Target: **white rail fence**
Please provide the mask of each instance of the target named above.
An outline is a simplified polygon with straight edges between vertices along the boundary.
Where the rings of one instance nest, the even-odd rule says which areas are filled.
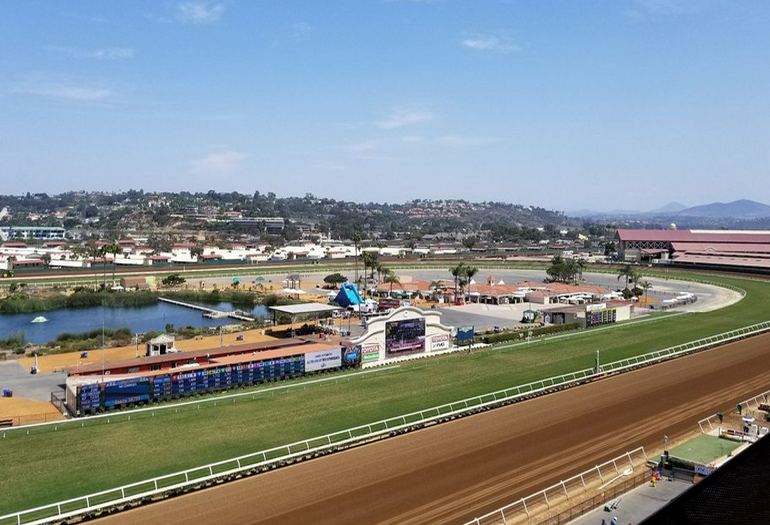
[[[647,464],[648,458],[643,447],[639,447],[572,477],[564,480],[538,492],[520,499],[489,513],[472,520],[465,525],[487,525],[508,524],[520,522],[526,523],[532,516],[555,509],[574,498],[583,496],[590,490],[599,490],[621,479],[627,475],[627,469],[632,473],[637,469]]]
[[[747,415],[751,414],[756,417],[760,405],[769,403],[770,397],[770,391],[765,391],[751,398],[745,400],[739,403],[742,408],[742,414]],[[722,422],[719,414],[714,414],[702,419],[698,423],[701,433],[706,434],[722,427]]]
[[[450,403],[309,439],[225,460],[71,499],[11,514],[0,516],[0,525],[15,524],[42,524],[156,495],[161,493],[202,484],[217,479],[272,465],[284,463],[309,455],[321,453],[358,442],[368,441],[398,432],[459,416],[474,411],[505,403],[554,388],[584,381],[594,376],[591,368],[461,400]]]
[[[722,424],[718,415],[714,414],[698,421],[698,425],[700,430],[702,434],[707,434],[719,428]]]
[[[654,363],[760,333],[770,330],[770,322],[764,322],[677,346],[631,358],[605,364],[599,373],[591,368],[539,380],[530,383],[476,396],[297,442],[213,463],[99,492],[1,516],[0,525],[28,525],[48,523],[176,490],[188,488],[222,478],[261,468],[293,461],[309,455],[322,453],[359,442],[363,442],[488,408],[516,401],[526,397],[584,382],[617,372]],[[72,424],[77,425],[77,419]]]
[[[332,377],[255,391],[248,391],[212,397],[208,399],[194,400],[150,406],[131,410],[107,413],[77,418],[65,421],[56,421],[13,427],[4,430],[3,435],[26,431],[29,435],[30,430],[47,428],[56,430],[76,427],[80,428],[100,420],[107,423],[131,420],[131,416],[157,412],[207,403],[216,403],[230,398],[253,396],[279,389],[304,387],[312,383],[326,382],[359,374],[373,373],[377,370],[367,370],[359,373],[342,375],[336,378]],[[770,331],[770,320],[678,345],[601,365],[601,373],[614,373],[695,352],[712,347]],[[520,389],[530,385],[555,386],[554,379],[578,377],[586,378],[596,373],[593,369],[585,369],[575,372],[570,372],[562,375],[533,382],[528,385],[516,386],[494,393],[484,394],[488,396]]]

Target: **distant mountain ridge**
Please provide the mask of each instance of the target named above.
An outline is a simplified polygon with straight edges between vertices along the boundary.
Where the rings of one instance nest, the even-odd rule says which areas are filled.
[[[770,217],[770,206],[759,202],[746,199],[742,199],[726,203],[718,202],[686,208],[679,211],[676,215],[688,217],[709,218],[755,219],[760,218]]]
[[[670,219],[682,218],[712,220],[717,219],[750,220],[770,218],[770,206],[763,203],[747,199],[741,199],[730,202],[716,202],[688,207],[678,202],[671,202],[659,208],[647,211],[613,210],[602,212],[590,210],[578,210],[567,214],[573,217],[586,218],[597,218],[608,219],[612,218],[637,220]]]
[[[651,210],[646,213],[655,214],[660,214],[677,213],[683,211],[689,207],[679,202],[674,201],[667,204],[657,209]]]

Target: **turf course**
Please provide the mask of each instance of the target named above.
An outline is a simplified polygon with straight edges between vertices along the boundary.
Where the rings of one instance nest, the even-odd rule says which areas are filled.
[[[672,456],[684,459],[705,465],[730,454],[742,444],[739,442],[733,441],[710,435],[700,435],[670,450]]]
[[[154,416],[136,417],[129,421],[94,424],[89,426],[67,425],[65,430],[25,433],[13,432],[0,442],[0,514],[25,509],[223,459],[499,389],[592,366],[596,349],[601,350],[603,361],[618,360],[770,319],[765,307],[770,296],[770,283],[741,278],[689,275],[693,277],[745,290],[747,296],[737,304],[714,312],[661,317],[652,321],[535,343],[405,363],[398,368],[310,386],[304,389],[287,389],[285,393],[242,398],[217,404],[202,404],[200,408],[160,411]]]

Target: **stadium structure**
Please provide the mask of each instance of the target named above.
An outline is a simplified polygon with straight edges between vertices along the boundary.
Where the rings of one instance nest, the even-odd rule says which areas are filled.
[[[770,230],[681,230],[672,229],[618,229],[616,233],[617,248],[620,259],[631,262],[661,262],[694,267],[708,267],[718,269],[739,269],[755,271],[770,271]]]

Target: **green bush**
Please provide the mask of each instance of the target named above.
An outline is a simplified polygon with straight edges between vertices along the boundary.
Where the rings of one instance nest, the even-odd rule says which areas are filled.
[[[482,336],[482,342],[489,344],[525,339],[530,331],[533,336],[539,336],[553,334],[578,329],[578,323],[566,323],[568,324],[551,325],[529,329],[517,330],[519,331],[511,330]]]
[[[0,348],[4,348],[15,349],[23,348],[26,343],[26,335],[22,332],[13,332],[4,339],[0,340]]]

